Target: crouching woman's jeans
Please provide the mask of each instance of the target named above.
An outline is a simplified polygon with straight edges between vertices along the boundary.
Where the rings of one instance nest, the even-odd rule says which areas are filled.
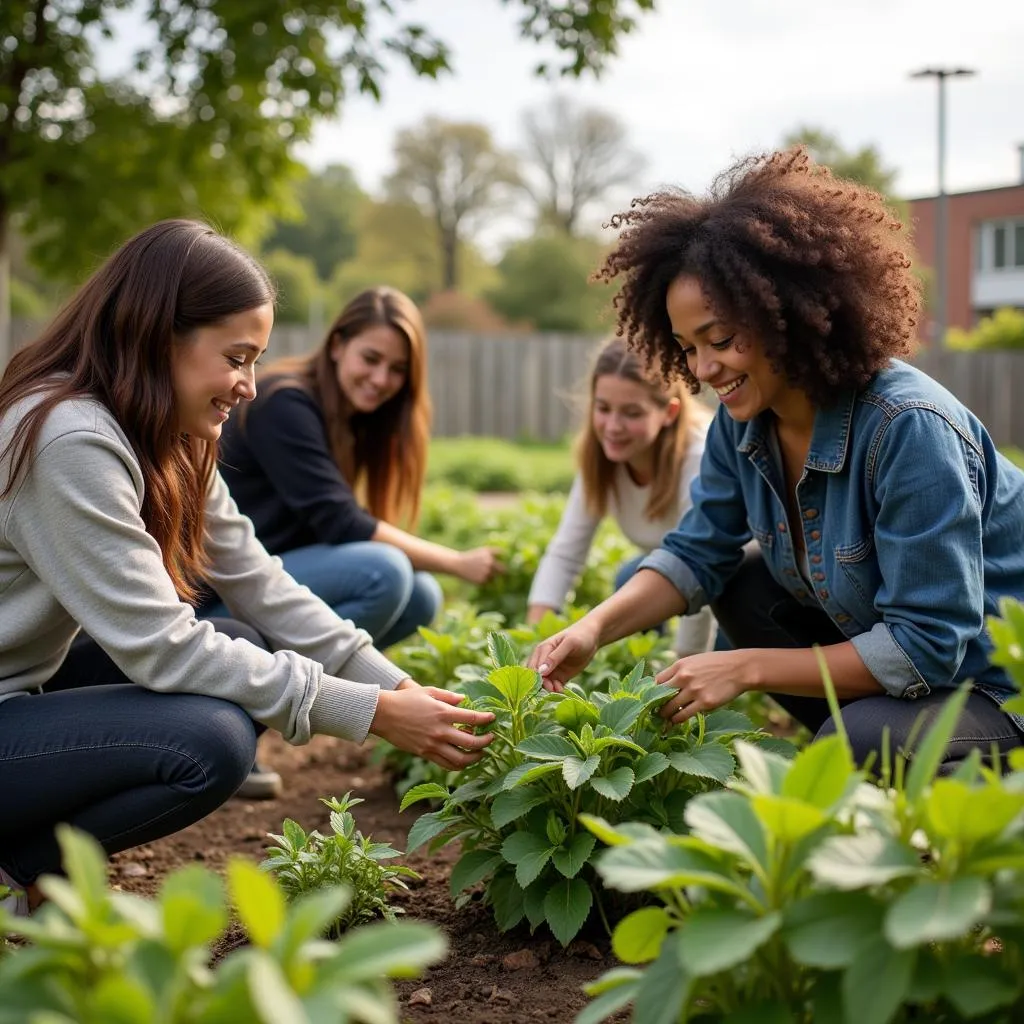
[[[823,611],[802,605],[772,578],[759,552],[750,552],[718,600],[712,604],[715,617],[734,648],[801,648],[842,642],[847,639]],[[902,700],[883,694],[840,702],[842,719],[858,765],[874,753],[876,766],[881,756],[884,730],[888,729],[890,753],[903,752],[912,757],[911,735],[919,716],[923,722],[914,735],[920,741],[951,692],[935,689],[925,697]],[[948,774],[976,748],[988,760],[994,747],[1002,755],[1020,745],[1023,739],[1009,716],[989,696],[972,691],[960,717],[939,773]],[[825,699],[772,694],[772,698],[818,738],[835,733],[835,727]]]
[[[130,683],[92,639],[78,638],[57,674],[36,694],[19,695],[0,703],[0,866],[21,885],[31,885],[40,874],[60,872],[60,854],[54,831],[58,823],[67,823],[94,836],[109,854],[149,842],[192,825],[224,803],[242,783],[253,764],[259,727],[238,705],[218,698],[182,693],[158,693]],[[213,622],[220,631],[266,646],[256,631],[228,619]]]

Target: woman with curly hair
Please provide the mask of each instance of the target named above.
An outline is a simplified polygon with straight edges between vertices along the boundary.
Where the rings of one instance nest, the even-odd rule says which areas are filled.
[[[596,530],[605,515],[610,513],[626,537],[642,551],[619,566],[614,587],[619,590],[689,506],[691,485],[699,471],[710,414],[706,406],[692,398],[684,382],[677,379],[667,383],[618,337],[602,344],[589,375],[586,414],[574,447],[578,470],[557,530],[541,559],[528,596],[527,623],[538,623],[547,611],[559,611],[575,579],[583,569]],[[681,656],[709,649],[715,625],[709,609],[680,619],[672,649]]]
[[[1024,597],[1024,475],[997,452],[982,422],[936,382],[895,357],[911,352],[920,293],[894,219],[876,193],[833,176],[798,149],[742,162],[719,178],[706,199],[670,190],[651,195],[612,220],[622,235],[598,275],[623,281],[616,302],[619,335],[692,387],[712,386],[722,403],[709,433],[692,507],[624,587],[581,620],[537,647],[530,660],[554,690],[585,666],[599,646],[677,614],[692,614],[709,603],[734,648],[681,658],[657,678],[677,690],[661,711],[673,723],[720,706],[747,691],[766,691],[819,736],[833,731],[815,645],[820,646],[841,703],[843,722],[859,762],[880,751],[886,729],[891,750],[910,753],[912,730],[920,712],[933,718],[953,688],[967,679],[975,681],[946,759],[953,765],[974,749],[1006,751],[1020,744],[1019,720],[998,707],[1013,690],[1005,670],[988,662],[991,646],[984,624],[1003,596]],[[743,551],[750,539],[758,541],[756,553]]]

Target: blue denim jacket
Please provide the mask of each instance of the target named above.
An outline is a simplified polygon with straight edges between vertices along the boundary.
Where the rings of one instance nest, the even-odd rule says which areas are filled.
[[[661,572],[685,595],[691,613],[717,597],[742,558],[741,545],[755,537],[772,576],[801,603],[820,606],[852,643],[874,677],[892,696],[911,699],[970,678],[996,701],[1015,691],[1004,670],[989,664],[990,645],[984,617],[996,613],[1002,595],[1024,598],[1024,474],[999,453],[981,422],[937,382],[911,366],[895,360],[863,389],[816,415],[812,440],[796,496],[814,592],[799,573],[787,518],[782,474],[770,446],[771,412],[741,424],[720,409],[708,435],[700,476],[692,487],[693,506],[641,566]]]

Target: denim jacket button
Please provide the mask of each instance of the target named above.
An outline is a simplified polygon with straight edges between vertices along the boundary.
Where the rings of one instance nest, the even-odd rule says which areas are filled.
[[[818,515],[818,510],[812,508],[804,510],[804,518],[809,519],[815,519]]]
[[[780,533],[787,533],[787,527],[784,522],[780,522],[777,524],[777,528]]]

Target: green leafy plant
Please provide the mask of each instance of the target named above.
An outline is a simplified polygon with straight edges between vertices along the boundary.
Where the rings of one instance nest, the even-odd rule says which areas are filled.
[[[1024,909],[1024,778],[985,768],[977,754],[944,777],[938,771],[968,690],[953,693],[909,760],[884,761],[879,785],[856,770],[843,733],[810,744],[791,762],[744,742],[735,744],[742,770],[723,791],[696,796],[684,809],[688,835],[670,836],[637,823],[617,826],[586,813],[582,823],[611,847],[597,857],[597,869],[606,885],[628,893],[653,892],[664,905],[641,909],[621,920],[613,935],[613,950],[623,963],[587,988],[595,1000],[577,1019],[577,1024],[594,1024],[631,1003],[635,1021],[785,1021],[794,1024],[888,1024],[893,1021],[1021,1020]],[[1015,610],[1016,658],[1020,666],[1024,613]]]
[[[331,835],[326,836],[315,830],[307,833],[293,819],[284,819],[282,835],[270,834],[276,845],[266,848],[267,857],[260,866],[273,874],[289,901],[330,886],[346,885],[351,892],[342,914],[329,926],[328,935],[335,938],[358,924],[382,918],[391,922],[402,910],[391,906],[389,900],[394,891],[408,889],[405,879],[419,879],[419,874],[407,867],[382,863],[401,855],[387,843],[374,842],[358,830],[350,808],[364,802],[345,793],[344,798],[320,798],[330,811]]]
[[[544,923],[564,946],[578,934],[594,906],[608,920],[591,862],[596,840],[578,822],[583,811],[620,821],[636,819],[660,828],[681,830],[685,807],[692,795],[721,787],[736,767],[728,745],[735,736],[756,736],[747,718],[725,709],[671,728],[654,712],[673,692],[654,683],[641,664],[605,692],[589,692],[571,683],[561,695],[545,691],[536,672],[520,666],[518,652],[503,634],[490,638],[494,668],[484,678],[462,685],[473,707],[495,713],[494,738],[484,757],[459,775],[456,789],[432,783],[413,787],[402,802],[403,809],[421,800],[443,800],[441,808],[420,817],[409,832],[409,851],[429,842],[434,849],[460,839],[463,852],[450,877],[452,894],[486,880],[485,896],[502,931],[527,920],[532,930]]]
[[[344,888],[321,889],[287,905],[283,893],[270,876],[245,859],[232,860],[228,868],[229,906],[219,877],[195,865],[169,875],[155,900],[108,890],[104,855],[96,841],[63,825],[57,830],[68,878],[44,876],[38,884],[50,901],[27,920],[0,913],[0,934],[18,934],[29,941],[0,959],[0,1024],[263,1024],[267,1022],[330,1021],[342,1024],[397,1024],[400,1017],[388,977],[413,977],[446,955],[446,941],[435,929],[418,922],[380,922],[358,928],[336,943],[320,939],[325,928],[343,913],[348,897]],[[226,928],[233,908],[251,944],[233,950],[213,965],[210,949]]]

